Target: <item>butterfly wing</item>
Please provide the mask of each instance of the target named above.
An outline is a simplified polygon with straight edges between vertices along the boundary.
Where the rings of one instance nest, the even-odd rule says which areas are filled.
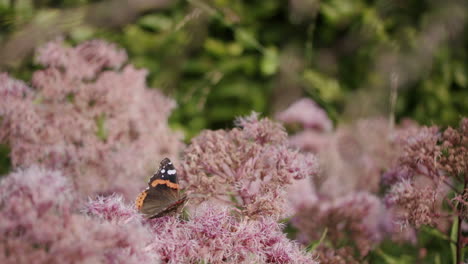
[[[186,200],[186,197],[180,198],[179,189],[180,189],[177,180],[177,175],[176,170],[171,161],[167,157],[161,161],[159,169],[151,178],[148,183],[148,188],[141,193],[137,198],[136,202],[136,206],[138,210],[149,218],[154,218],[175,211],[183,205]]]
[[[157,210],[157,213],[150,215],[146,216],[150,219],[160,217],[171,214],[176,213],[180,213],[181,210],[185,204],[186,200],[187,202],[187,197],[185,196],[177,200],[169,205],[169,206],[162,210]]]

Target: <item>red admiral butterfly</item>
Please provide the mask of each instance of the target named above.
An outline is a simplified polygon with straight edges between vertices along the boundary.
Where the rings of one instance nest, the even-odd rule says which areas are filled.
[[[176,212],[185,204],[187,197],[180,197],[179,190],[180,188],[177,181],[177,172],[171,161],[167,157],[161,161],[158,171],[150,178],[148,183],[149,185],[144,191],[139,194],[136,200],[136,208],[148,218],[150,219],[159,217]]]

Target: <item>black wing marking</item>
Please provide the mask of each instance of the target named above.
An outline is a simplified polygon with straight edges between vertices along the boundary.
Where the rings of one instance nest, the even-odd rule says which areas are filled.
[[[176,184],[178,183],[177,178],[177,172],[173,164],[170,160],[169,158],[164,158],[161,162],[158,170],[150,179],[148,184],[151,186],[152,183],[156,180],[160,179],[169,181]]]

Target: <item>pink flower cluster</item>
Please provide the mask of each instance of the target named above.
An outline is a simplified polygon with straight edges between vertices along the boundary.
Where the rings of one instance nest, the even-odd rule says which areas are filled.
[[[290,143],[306,152],[316,153],[320,161],[320,173],[304,181],[299,185],[293,185],[288,196],[292,205],[298,213],[292,218],[292,223],[298,230],[297,238],[305,244],[318,240],[327,229],[326,244],[318,248],[319,260],[325,263],[359,263],[384,237],[393,227],[391,217],[377,193],[379,191],[381,172],[394,158],[394,147],[392,143],[392,134],[386,121],[382,119],[360,120],[353,124],[341,125],[335,130],[331,132],[331,123],[319,107],[308,99],[302,99],[283,112],[277,115],[284,123],[300,123],[304,129],[291,136]]]
[[[174,101],[165,97],[157,90],[147,89],[145,82],[146,71],[136,69],[131,65],[124,65],[127,58],[126,53],[113,45],[97,40],[86,42],[74,48],[65,46],[63,42],[59,40],[48,44],[39,50],[37,59],[46,68],[33,72],[31,89],[25,83],[13,79],[6,74],[0,74],[0,143],[7,143],[11,149],[11,159],[14,167],[25,167],[38,164],[51,169],[58,169],[71,178],[75,187],[84,194],[121,192],[129,198],[136,194],[157,161],[166,156],[175,157],[181,147],[180,136],[169,129],[167,123],[168,116],[175,105]]]
[[[191,202],[191,213],[183,219],[168,216],[151,220],[144,219],[133,205],[126,204],[126,198],[135,197],[150,169],[154,169],[154,161],[166,156],[174,158],[181,147],[180,135],[171,132],[167,125],[167,118],[175,103],[155,90],[148,89],[145,84],[145,71],[124,64],[127,58],[125,53],[113,45],[100,41],[89,41],[72,49],[59,40],[48,44],[39,50],[37,59],[46,68],[34,72],[31,86],[0,73],[0,142],[11,147],[11,158],[15,171],[4,177],[0,184],[0,262],[5,263],[159,263],[316,263],[312,254],[303,250],[300,245],[288,239],[277,220],[289,213],[286,201],[286,187],[317,173],[317,162],[314,155],[301,153],[289,147],[287,134],[281,125],[266,119],[259,119],[255,114],[237,121],[238,127],[232,130],[204,131],[185,149],[180,174]],[[103,195],[84,203],[84,196],[96,194]]]
[[[68,180],[61,173],[35,167],[9,174],[0,184],[0,237],[0,263],[156,263],[160,261],[167,263],[316,263],[312,255],[304,251],[282,233],[282,226],[271,218],[261,218],[254,220],[239,218],[231,214],[227,207],[222,208],[211,205],[201,205],[187,221],[172,217],[164,217],[151,220],[146,220],[132,207],[124,203],[121,196],[99,197],[86,203],[81,211],[76,209],[81,206]]]
[[[151,238],[139,223],[118,224],[108,221],[98,221],[87,216],[76,212],[78,203],[73,189],[68,179],[58,172],[34,166],[28,169],[15,172],[5,177],[0,184],[0,242],[0,263],[130,263],[153,262],[158,260],[158,254],[145,248]]]
[[[303,179],[317,173],[317,162],[313,154],[304,154],[289,148],[286,133],[281,125],[267,119],[259,119],[255,113],[245,118],[240,118],[237,122],[238,127],[231,130],[205,131],[193,139],[191,143],[184,152],[184,159],[180,176],[184,187],[193,202],[209,200],[240,208],[242,214],[255,218],[259,216],[285,217],[289,213],[286,201],[286,186],[290,185],[297,180]]]
[[[242,219],[234,216],[229,212],[228,208],[204,203],[199,206],[191,216],[189,220],[182,220],[172,217],[164,217],[151,220],[142,220],[147,231],[153,238],[146,248],[157,253],[163,262],[174,263],[197,263],[201,262],[210,263],[314,263],[312,255],[303,252],[297,244],[288,240],[281,230],[281,226],[271,218],[262,218],[255,220]],[[87,211],[90,215],[113,222],[126,223],[133,221],[138,221],[138,217],[130,213],[127,207],[120,202],[116,196],[91,202],[87,205]]]
[[[459,129],[455,129],[450,127],[441,132],[438,127],[424,127],[414,128],[401,133],[398,139],[402,149],[394,165],[384,177],[390,185],[390,190],[386,196],[386,203],[395,210],[399,219],[402,224],[417,227],[424,225],[435,226],[443,230],[448,227],[447,211],[443,209],[443,203],[447,201],[450,205],[454,201],[462,202],[460,206],[452,205],[454,212],[467,220],[465,207],[468,182],[468,118],[464,118],[460,123]],[[455,192],[455,198],[450,202],[446,196],[451,192]],[[464,186],[460,190],[459,186]]]
[[[319,240],[324,231],[327,230],[327,239],[335,249],[344,244],[349,243],[348,238],[352,239],[351,246],[358,250],[360,256],[366,256],[370,251],[374,245],[383,239],[384,231],[391,226],[385,208],[379,199],[375,196],[366,192],[354,193],[332,200],[326,200],[315,203],[299,211],[292,221],[293,225],[301,231],[299,239],[308,242]]]
[[[310,129],[322,132],[329,132],[333,129],[333,125],[326,112],[318,106],[315,102],[308,98],[302,98],[294,103],[287,109],[277,115],[276,118],[281,121],[287,123],[296,123],[301,125],[305,130]]]

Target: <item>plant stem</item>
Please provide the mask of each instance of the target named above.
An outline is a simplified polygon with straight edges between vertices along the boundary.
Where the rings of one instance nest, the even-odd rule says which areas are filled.
[[[389,119],[391,130],[393,130],[395,123],[396,106],[398,94],[398,90],[399,78],[398,74],[394,72],[392,72],[390,78],[390,114]]]
[[[459,202],[457,208],[458,206],[458,226],[457,235],[456,262],[458,264],[462,264],[462,252],[463,248],[462,243],[462,232],[461,225],[463,220],[461,216],[462,215],[461,212],[462,208],[461,207],[463,206],[461,202]],[[466,195],[467,185],[468,182],[465,176],[464,186],[463,191],[461,196],[464,197],[465,193]]]

